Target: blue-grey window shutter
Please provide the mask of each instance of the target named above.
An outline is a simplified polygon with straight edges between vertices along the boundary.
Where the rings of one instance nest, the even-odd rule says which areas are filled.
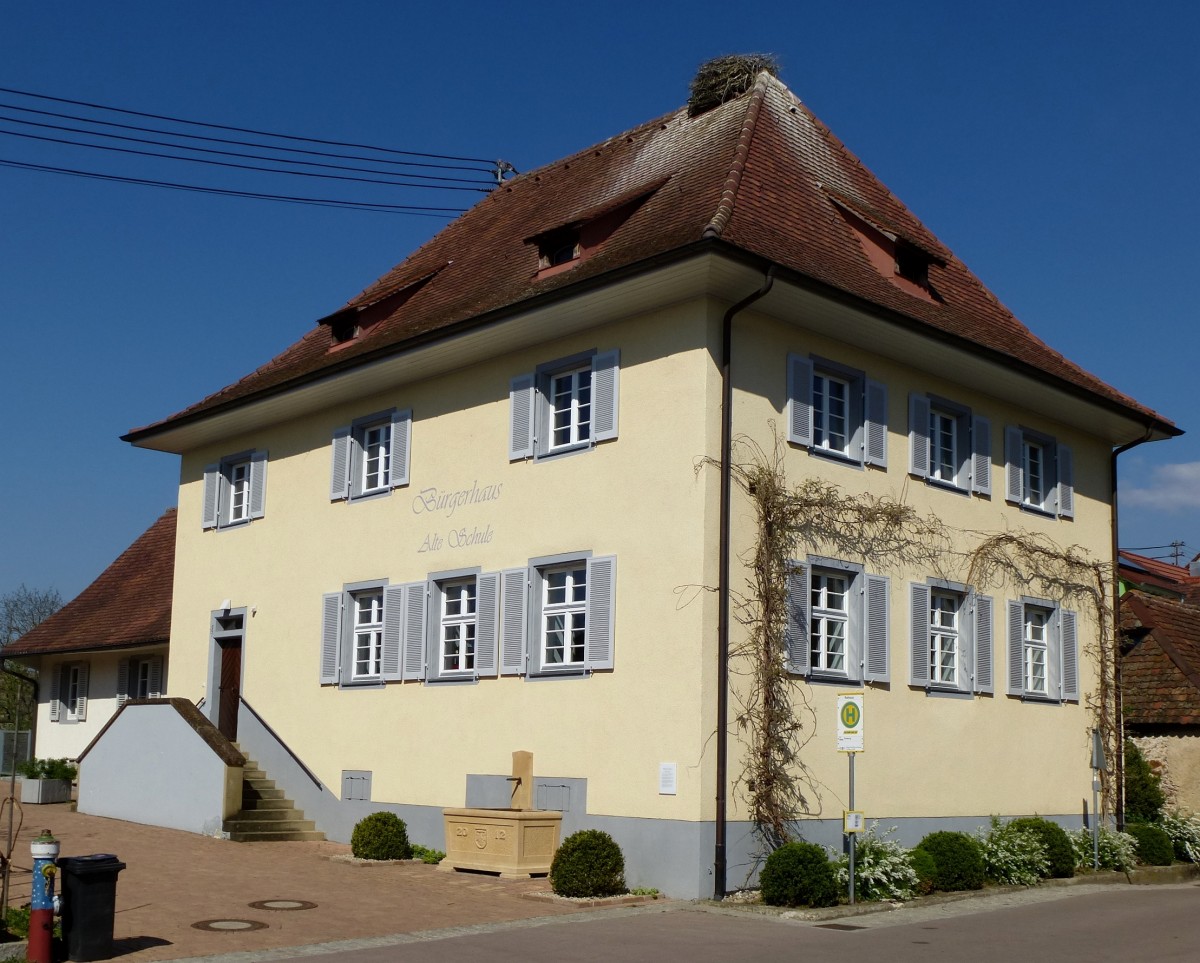
[[[338,684],[340,660],[341,620],[343,592],[323,594],[320,670],[320,684]]]
[[[975,416],[972,421],[971,444],[972,457],[971,488],[973,492],[991,497],[991,436],[989,419],[982,416]]]
[[[865,681],[889,682],[889,578],[877,575],[866,575],[866,626],[864,676]]]
[[[865,419],[866,423],[865,464],[886,468],[888,443],[887,390],[886,384],[868,379],[865,384]]]
[[[786,669],[791,673],[807,675],[810,669],[809,607],[810,603],[810,570],[809,565],[797,562],[792,564],[787,577],[787,618],[785,637]]]
[[[343,426],[334,431],[332,441],[332,462],[330,496],[331,500],[345,499],[349,497],[349,488],[352,436],[351,426]]]
[[[810,448],[813,443],[813,420],[812,397],[813,366],[810,359],[792,353],[787,360],[787,384],[788,400],[787,405],[788,441],[794,444]]]
[[[1062,610],[1060,614],[1060,640],[1062,669],[1061,674],[1062,700],[1079,701],[1077,616],[1074,611]]]
[[[249,467],[250,475],[250,495],[249,518],[262,518],[265,513],[265,479],[267,467],[268,454],[266,450],[256,450],[251,454]]]
[[[63,677],[67,666],[61,666],[51,674],[51,680],[49,704],[49,718],[52,723],[60,720],[61,709],[60,694],[64,688]]]
[[[129,680],[130,660],[127,658],[119,660],[118,667],[117,696],[116,703],[118,708],[124,705],[129,698]]]
[[[390,483],[393,488],[409,484],[412,413],[411,408],[406,410],[393,412],[391,418],[391,457],[390,464],[391,476]]]
[[[477,580],[476,626],[474,666],[476,675],[480,677],[494,677],[497,673],[497,649],[500,579],[500,572],[482,573]]]
[[[527,630],[526,625],[528,570],[524,568],[504,570],[501,574],[500,636],[500,672],[505,675],[522,674],[525,670],[525,650]]]
[[[994,692],[993,621],[993,601],[991,597],[977,594],[975,598],[974,624],[975,674],[974,691],[980,693],[990,693]]]
[[[381,656],[381,678],[385,681],[399,681],[403,678],[401,652],[402,620],[404,605],[403,592],[405,585],[388,585],[383,588],[383,602],[384,614]]]
[[[619,350],[615,349],[593,355],[592,362],[593,441],[599,441],[616,438],[618,433],[619,373]]]
[[[1024,448],[1023,433],[1019,427],[1007,426],[1005,433],[1005,452],[1006,470],[1005,477],[1006,501],[1020,504],[1024,498],[1023,454]]]
[[[1073,461],[1073,452],[1067,445],[1057,444],[1058,509],[1058,513],[1061,517],[1074,518]]]
[[[509,457],[511,461],[534,457],[534,448],[535,376],[531,373],[512,378],[510,385],[510,434]]]
[[[615,602],[615,556],[600,556],[587,559],[586,666],[590,669],[612,669],[614,664]]]
[[[909,393],[909,473],[921,478],[927,478],[929,460],[929,431],[930,405],[927,396],[915,393]]]
[[[217,527],[218,521],[218,502],[221,476],[219,464],[205,466],[203,477],[203,492],[202,525],[203,529],[209,529]]]
[[[931,654],[929,630],[929,613],[930,609],[929,590],[927,584],[914,583],[910,584],[910,685],[926,687],[929,683]]]
[[[153,656],[150,661],[149,678],[149,698],[161,698],[164,690],[163,679],[163,660],[162,656]]]
[[[1007,604],[1007,633],[1008,691],[1010,695],[1024,695],[1024,672],[1023,659],[1024,637],[1024,607],[1021,602],[1009,600]]]
[[[403,664],[402,675],[405,680],[425,680],[426,624],[426,582],[407,583],[399,587],[403,590],[401,612],[401,644],[403,656]]]
[[[76,704],[76,720],[81,722],[86,720],[86,715],[89,669],[89,662],[80,662],[78,668],[79,678],[78,689],[79,693]]]

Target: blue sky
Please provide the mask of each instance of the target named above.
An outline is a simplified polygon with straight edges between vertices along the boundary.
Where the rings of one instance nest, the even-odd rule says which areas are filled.
[[[0,32],[0,87],[221,124],[432,153],[507,160],[524,172],[680,106],[698,63],[730,52],[767,51],[780,58],[782,79],[1036,334],[1091,371],[1189,429],[1197,428],[1194,372],[1200,341],[1192,290],[1200,261],[1198,75],[1195,65],[1200,9],[1185,3],[993,4],[867,2],[818,5],[716,1],[535,5],[366,2],[47,3],[6,2]],[[0,167],[0,413],[7,456],[0,477],[0,594],[22,583],[75,595],[176,499],[178,458],[125,446],[119,435],[184,407],[263,363],[405,256],[441,226],[438,220],[202,195]],[[1133,547],[1181,541],[1200,552],[1200,433],[1122,455],[1122,543]],[[348,186],[155,161],[0,135],[0,159],[248,190],[439,205],[472,195]],[[38,105],[0,93],[0,104]]]

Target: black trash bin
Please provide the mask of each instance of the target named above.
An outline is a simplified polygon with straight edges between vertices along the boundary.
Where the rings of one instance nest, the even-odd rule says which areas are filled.
[[[71,961],[109,960],[113,955],[113,939],[117,875],[127,866],[113,854],[94,854],[85,856],[61,857],[56,861],[61,873],[62,928],[67,957]]]

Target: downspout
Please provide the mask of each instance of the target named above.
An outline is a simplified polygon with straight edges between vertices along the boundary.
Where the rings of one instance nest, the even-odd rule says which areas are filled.
[[[1119,455],[1150,440],[1153,433],[1153,426],[1147,426],[1145,434],[1140,438],[1115,448],[1111,454],[1111,512],[1113,617],[1113,668],[1115,715],[1117,742],[1114,763],[1114,783],[1115,817],[1118,830],[1124,830],[1124,736],[1121,662],[1119,633],[1120,621],[1119,616],[1120,600],[1119,553],[1118,479],[1117,460]],[[1101,815],[1097,813],[1095,817],[1098,821]]]
[[[720,511],[718,596],[718,640],[716,738],[716,797],[714,875],[714,899],[722,900],[726,893],[727,849],[726,817],[727,811],[727,744],[730,568],[731,562],[730,527],[732,480],[732,392],[731,365],[733,320],[736,315],[769,293],[774,283],[775,268],[772,264],[767,270],[761,287],[729,308],[723,317],[721,367],[722,393]]]

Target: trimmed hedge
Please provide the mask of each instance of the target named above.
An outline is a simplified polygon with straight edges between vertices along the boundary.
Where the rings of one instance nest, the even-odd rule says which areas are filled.
[[[1173,862],[1174,848],[1170,836],[1159,826],[1142,823],[1128,823],[1125,831],[1134,837],[1137,842],[1137,855],[1140,863],[1155,866],[1168,866]]]
[[[378,811],[365,817],[356,824],[352,833],[351,844],[352,853],[356,858],[374,860],[400,860],[412,858],[412,851],[407,835],[407,828],[405,822],[392,812]]]
[[[552,889],[556,894],[567,897],[589,898],[619,895],[626,892],[623,852],[609,834],[598,830],[582,830],[567,837],[560,845],[553,859],[549,874]]]
[[[950,831],[941,831],[927,835],[918,846],[932,857],[936,866],[936,874],[934,878],[934,889],[947,892],[981,889],[985,880],[985,870],[982,850],[978,842],[966,833]]]
[[[821,846],[806,842],[791,842],[780,847],[770,854],[760,875],[760,884],[764,903],[777,906],[806,906],[817,907],[832,906],[838,904],[839,892],[835,877],[835,869]]]
[[[1069,837],[1063,828],[1057,824],[1037,816],[1012,820],[1010,825],[1016,828],[1033,832],[1039,837],[1046,849],[1046,855],[1049,862],[1049,878],[1070,878],[1074,876],[1075,866],[1075,853]]]
[[[917,876],[917,892],[921,895],[927,895],[933,891],[936,882],[937,870],[937,865],[933,856],[927,851],[918,846],[910,851],[909,856],[910,863]]]

